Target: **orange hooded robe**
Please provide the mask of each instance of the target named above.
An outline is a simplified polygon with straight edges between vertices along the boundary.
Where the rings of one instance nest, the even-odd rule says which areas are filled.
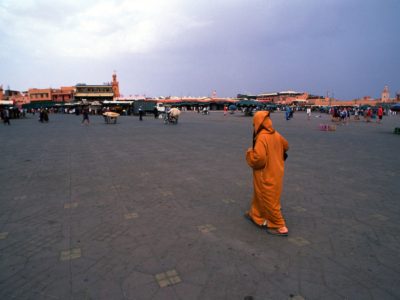
[[[281,210],[280,198],[282,190],[284,171],[284,154],[289,148],[288,142],[278,132],[273,129],[271,120],[267,111],[260,111],[255,114],[253,120],[255,138],[255,143],[254,148],[249,148],[246,154],[246,159],[248,164],[253,170],[253,180],[254,192],[251,207],[248,213],[254,222],[261,226],[265,226],[276,229],[285,227],[285,221],[282,215]]]

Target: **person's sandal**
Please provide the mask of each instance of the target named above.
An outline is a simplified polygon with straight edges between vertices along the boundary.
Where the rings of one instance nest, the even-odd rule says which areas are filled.
[[[259,228],[263,229],[267,228],[266,226],[257,224],[251,217],[249,214],[249,212],[247,212],[243,215],[244,217],[244,218],[250,221]]]
[[[272,235],[279,236],[288,236],[288,231],[286,227],[283,227],[279,228],[267,228],[267,232]]]

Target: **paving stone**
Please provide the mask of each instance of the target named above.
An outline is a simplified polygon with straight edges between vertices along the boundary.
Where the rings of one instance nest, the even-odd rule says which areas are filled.
[[[383,215],[379,214],[374,214],[373,213],[372,218],[376,219],[380,221],[387,221],[389,218]]]
[[[176,270],[169,270],[163,273],[159,273],[155,275],[155,278],[161,288],[167,287],[168,286],[177,284],[181,282],[181,280]]]
[[[290,237],[289,236],[288,241],[298,246],[302,246],[309,245],[310,243],[309,241],[302,237]]]
[[[304,212],[308,210],[303,207],[299,206],[293,206],[292,209],[297,212],[301,212],[299,213]]]
[[[60,256],[60,260],[63,261],[72,260],[77,259],[81,257],[81,249],[79,248],[75,248],[73,249],[61,251]]]
[[[222,202],[226,203],[227,204],[231,204],[235,203],[235,200],[231,199],[224,198],[223,200],[222,198]]]
[[[202,225],[198,226],[198,230],[203,233],[208,233],[212,231],[215,231],[216,229],[216,227],[210,224],[204,224],[206,225]]]
[[[161,195],[164,197],[172,197],[173,195],[172,191],[167,191],[163,190],[162,192],[161,190]]]
[[[398,175],[400,164],[393,155],[400,146],[400,139],[392,133],[400,117],[386,118],[381,126],[354,121],[329,133],[315,130],[320,123],[331,123],[328,115],[308,121],[300,111],[288,122],[280,112],[271,113],[274,126],[290,143],[289,157],[285,164],[285,174],[282,195],[282,210],[290,231],[289,238],[275,238],[243,219],[242,214],[249,209],[253,194],[252,173],[245,160],[245,152],[251,144],[252,119],[238,113],[224,117],[221,112],[212,112],[207,116],[183,111],[178,126],[165,126],[162,121],[146,116],[142,123],[134,116],[121,116],[115,126],[106,126],[101,116],[91,116],[91,126],[81,126],[81,116],[51,114],[49,124],[37,123],[37,116],[13,121],[13,126],[0,128],[2,163],[0,198],[0,299],[243,299],[251,296],[255,299],[287,299],[297,297],[305,299],[399,299],[400,256],[396,232],[400,231]],[[162,272],[161,285],[155,277]],[[70,211],[63,209],[64,204],[70,205]]]
[[[78,203],[76,202],[73,202],[69,203],[65,203],[64,206],[65,209],[73,209],[78,207]]]
[[[133,219],[138,218],[138,213],[132,212],[131,213],[127,213],[124,215],[125,219]]]
[[[291,300],[305,300],[305,298],[299,295],[294,295],[288,298]]]

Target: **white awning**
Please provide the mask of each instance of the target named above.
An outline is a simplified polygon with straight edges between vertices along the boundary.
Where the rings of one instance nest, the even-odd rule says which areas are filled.
[[[113,93],[109,93],[105,92],[103,93],[99,92],[101,93],[77,93],[76,92],[75,97],[89,97],[87,98],[94,97],[113,97],[114,95]]]
[[[13,101],[9,100],[0,100],[0,105],[13,105]]]
[[[103,101],[103,104],[131,104],[135,101],[112,101],[107,100]]]

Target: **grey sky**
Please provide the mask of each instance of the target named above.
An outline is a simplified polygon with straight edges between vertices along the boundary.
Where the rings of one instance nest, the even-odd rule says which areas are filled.
[[[234,96],[238,93],[259,93],[286,90],[306,91],[313,94],[324,95],[328,92],[341,99],[351,99],[366,96],[379,97],[384,85],[389,85],[392,97],[400,89],[399,24],[400,1],[396,0],[207,0],[142,0],[85,0],[0,0],[0,84],[15,90],[26,90],[32,87],[43,88],[73,85],[77,83],[98,84],[111,80],[113,70],[117,71],[121,91],[124,95],[145,94],[149,96],[209,96],[212,90],[216,90],[219,97]]]

